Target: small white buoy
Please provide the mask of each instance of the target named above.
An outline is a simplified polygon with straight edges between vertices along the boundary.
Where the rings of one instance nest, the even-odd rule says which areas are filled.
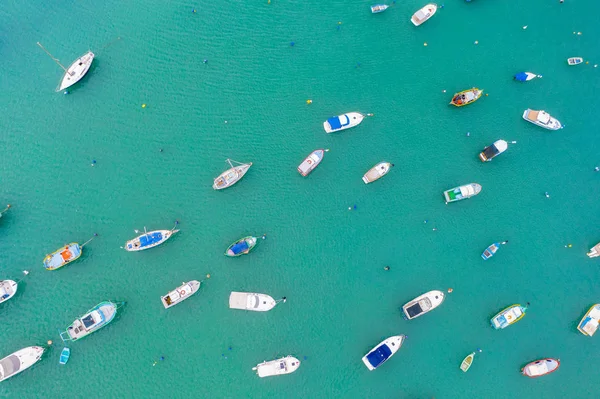
[[[529,27],[527,25],[526,25],[521,28],[525,30]]]
[[[446,93],[446,90],[442,90],[443,93]]]
[[[476,45],[479,43],[477,40],[473,43]]]

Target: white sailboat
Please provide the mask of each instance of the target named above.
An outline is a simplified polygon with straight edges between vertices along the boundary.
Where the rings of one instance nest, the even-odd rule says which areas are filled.
[[[73,62],[67,69],[50,53],[42,46],[40,42],[37,42],[38,46],[44,50],[65,72],[56,90],[57,92],[65,89],[75,84],[83,78],[89,70],[95,56],[93,52],[89,51],[84,54]]]

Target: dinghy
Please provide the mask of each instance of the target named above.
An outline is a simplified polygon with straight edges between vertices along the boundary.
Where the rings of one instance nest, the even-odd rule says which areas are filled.
[[[255,311],[263,312],[271,310],[277,305],[278,301],[274,300],[271,296],[265,294],[240,292],[231,292],[229,299],[229,307],[232,309]]]
[[[443,193],[446,203],[454,202],[470,198],[479,194],[482,188],[480,184],[474,183],[469,184],[457,187],[447,190]]]
[[[491,326],[495,329],[503,329],[517,322],[522,319],[525,315],[528,307],[524,307],[519,304],[514,304],[504,309],[493,317],[491,320]]]
[[[577,65],[582,63],[583,62],[583,58],[581,57],[572,57],[567,59],[568,65]]]
[[[76,260],[80,257],[82,253],[81,248],[78,243],[73,242],[65,246],[46,256],[43,261],[44,267],[48,270],[55,270],[60,268]]]
[[[508,147],[508,143],[503,140],[496,140],[492,145],[485,147],[479,155],[480,160],[483,162],[491,161],[494,158],[504,152],[505,152]]]
[[[370,7],[372,13],[380,13],[388,9],[389,7],[389,5],[381,4],[377,4]]]
[[[428,4],[413,14],[411,18],[411,22],[416,26],[420,26],[421,24],[425,22],[429,19],[436,13],[437,9],[437,4]]]
[[[361,123],[365,116],[357,112],[349,112],[349,113],[336,116],[332,117],[328,119],[323,123],[324,129],[326,133],[330,133],[347,129],[354,127]]]
[[[286,357],[270,361],[266,361],[257,365],[257,366],[252,369],[256,371],[259,377],[263,378],[264,377],[281,375],[293,373],[298,369],[300,365],[300,361],[296,358],[288,355]]]
[[[65,346],[61,352],[59,363],[60,364],[65,365],[68,361],[70,357],[70,348],[66,347]]]
[[[541,377],[541,376],[552,373],[558,369],[560,365],[560,359],[547,358],[531,362],[521,369],[522,374],[528,377],[533,378]]]
[[[31,346],[19,350],[11,354],[0,360],[0,381],[3,381],[23,371],[37,363],[40,359],[45,350],[44,348],[37,346]]]
[[[389,169],[394,165],[388,162],[380,162],[368,171],[362,178],[362,179],[366,185],[374,181],[379,179],[388,173]]]
[[[526,109],[523,114],[523,119],[538,126],[551,130],[557,130],[563,128],[560,122],[549,114],[542,110],[537,111],[530,109]]]
[[[577,327],[578,331],[587,336],[593,336],[597,330],[600,322],[600,304],[594,304],[588,311],[581,320]]]
[[[498,250],[500,245],[504,245],[509,241],[505,241],[501,243],[494,243],[489,246],[482,254],[481,257],[485,260],[489,259],[490,258],[495,255],[495,254]]]
[[[170,230],[158,230],[145,233],[133,239],[126,242],[124,249],[130,252],[140,251],[152,248],[162,244],[170,238],[179,231],[174,228]]]
[[[321,149],[317,149],[308,155],[304,160],[298,167],[298,171],[302,176],[306,176],[312,172],[319,164],[323,160],[325,150]]]
[[[167,309],[178,304],[184,300],[188,298],[197,292],[200,287],[201,283],[196,280],[192,280],[188,282],[183,282],[181,286],[178,287],[164,296],[161,296],[161,301],[166,310]]]
[[[528,81],[532,80],[536,78],[542,78],[542,75],[538,75],[530,72],[520,72],[515,75],[514,76],[514,80],[522,82]]]
[[[470,368],[473,362],[476,352],[471,353],[465,357],[460,366],[460,368],[463,372],[467,372]],[[482,350],[478,348],[477,350],[478,352],[482,352]]]
[[[38,46],[44,50],[65,72],[56,90],[57,92],[65,89],[75,84],[83,78],[89,70],[95,56],[93,52],[89,51],[84,54],[76,60],[67,68],[66,68],[51,54],[42,46],[40,42],[37,42]]]
[[[590,249],[590,250],[586,255],[591,258],[597,257],[600,256],[600,243],[598,243]]]
[[[405,304],[402,308],[405,318],[409,320],[416,318],[431,311],[441,305],[445,298],[444,293],[438,290],[433,290],[422,295],[412,300]]]
[[[375,370],[395,354],[403,344],[406,336],[404,335],[390,337],[381,342],[365,355],[362,360],[365,365],[370,371]]]
[[[454,94],[454,95],[450,103],[455,106],[460,107],[470,104],[476,101],[482,96],[483,90],[476,88],[471,89],[462,91],[458,93]]]
[[[239,181],[247,172],[252,165],[252,163],[241,163],[234,161],[230,159],[225,160],[232,167],[222,173],[216,178],[214,178],[213,189],[218,190],[224,189],[229,187],[233,185]]]
[[[247,236],[236,241],[229,246],[225,252],[225,255],[231,257],[235,257],[247,254],[256,246],[257,242],[257,237]]]
[[[16,293],[18,288],[18,283],[12,280],[0,280],[0,303],[7,301],[13,297]]]
[[[103,301],[91,309],[82,316],[75,320],[65,331],[60,333],[60,336],[63,341],[76,341],[95,332],[109,324],[115,317],[119,304],[108,301]]]

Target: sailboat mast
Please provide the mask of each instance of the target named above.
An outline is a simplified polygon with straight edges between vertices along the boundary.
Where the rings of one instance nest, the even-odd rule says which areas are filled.
[[[58,59],[54,57],[51,53],[42,46],[40,42],[37,42],[37,45],[51,57],[66,73],[67,71],[67,69],[60,63]]]

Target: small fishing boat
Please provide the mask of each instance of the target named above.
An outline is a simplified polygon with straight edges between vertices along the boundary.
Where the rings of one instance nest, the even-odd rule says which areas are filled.
[[[263,312],[271,310],[277,305],[278,301],[277,301],[269,295],[257,293],[235,292],[231,292],[229,299],[229,307],[232,309],[255,311]]]
[[[437,5],[432,3],[426,5],[422,8],[413,14],[411,18],[411,22],[416,26],[420,26],[421,24],[425,22],[429,19],[436,13],[437,9]]]
[[[312,172],[319,164],[322,160],[324,156],[324,152],[327,150],[321,149],[317,149],[309,154],[304,160],[298,167],[298,171],[302,176],[306,176]]]
[[[257,242],[257,237],[247,236],[236,241],[229,246],[225,252],[225,255],[231,257],[235,257],[247,254],[256,246]]]
[[[504,140],[496,140],[492,145],[485,147],[479,155],[480,161],[485,162],[490,161],[497,156],[506,151],[508,147],[508,143]]]
[[[60,268],[76,260],[80,257],[82,253],[81,248],[78,243],[73,242],[65,246],[46,256],[43,261],[44,267],[48,270],[55,270]]]
[[[103,301],[89,310],[85,314],[74,321],[65,331],[60,333],[60,336],[63,341],[76,341],[97,331],[111,322],[114,318],[117,312],[118,304],[110,301]]]
[[[174,228],[170,230],[158,230],[145,233],[133,239],[126,242],[124,249],[130,252],[140,251],[152,248],[162,244],[170,238],[179,231]]]
[[[361,123],[365,116],[357,112],[349,112],[349,113],[336,116],[328,118],[323,124],[324,130],[328,133],[339,131],[351,128]]]
[[[12,280],[0,280],[0,303],[2,303],[10,299],[16,294],[18,287],[18,283]]]
[[[522,319],[525,315],[528,307],[524,307],[519,304],[514,304],[504,309],[493,317],[491,320],[491,326],[495,329],[503,329],[517,322]]]
[[[375,4],[377,5],[373,5],[370,7],[372,13],[380,13],[388,9],[391,6],[384,4]]]
[[[40,359],[45,350],[43,347],[35,346],[31,346],[19,350],[11,354],[0,360],[0,381],[3,381],[23,371],[37,363]]]
[[[542,75],[538,75],[534,73],[528,72],[520,72],[515,75],[514,76],[514,80],[522,82],[528,81],[532,80],[536,78],[542,78]]]
[[[300,361],[296,358],[288,355],[286,357],[261,363],[251,369],[256,371],[259,377],[264,378],[262,377],[274,376],[293,373],[298,369],[300,365]]]
[[[578,325],[577,329],[583,334],[590,337],[594,335],[598,328],[600,321],[600,304],[594,304],[583,317]]]
[[[526,376],[531,378],[535,378],[540,377],[544,375],[549,374],[557,370],[560,366],[560,359],[547,358],[531,362],[521,369],[521,373]]]
[[[466,199],[474,196],[480,193],[482,188],[480,184],[474,183],[469,183],[469,184],[457,187],[447,190],[443,193],[446,203],[454,202]]]
[[[472,352],[464,358],[460,366],[460,368],[463,372],[467,372],[470,368],[473,362],[475,356],[477,352]],[[477,350],[478,352],[482,352],[482,350],[478,348]]]
[[[483,90],[476,88],[465,90],[455,94],[454,95],[450,104],[460,107],[470,104],[476,101],[482,96]]]
[[[222,173],[216,178],[214,180],[213,189],[218,190],[224,189],[229,187],[233,185],[239,181],[247,172],[252,165],[252,163],[240,163],[227,158],[226,162],[232,167]]]
[[[394,165],[388,162],[380,162],[370,169],[362,178],[362,179],[366,185],[374,181],[379,179],[388,173],[389,169]]]
[[[66,347],[65,346],[61,352],[60,357],[59,364],[65,365],[68,361],[70,357],[70,348]]]
[[[422,295],[412,300],[405,304],[402,308],[405,318],[409,320],[416,318],[431,311],[441,305],[445,298],[444,293],[438,290],[433,290]]]
[[[590,249],[590,250],[587,254],[588,257],[592,258],[600,256],[600,243],[598,243]]]
[[[197,292],[200,287],[201,283],[196,280],[192,280],[188,282],[183,282],[181,286],[178,287],[164,296],[161,296],[161,301],[166,310],[167,309],[178,304],[184,300],[188,298]]]
[[[523,114],[523,119],[529,122],[549,130],[557,130],[563,127],[560,122],[549,114],[542,110],[537,111],[530,109],[526,109]]]
[[[381,342],[365,355],[362,360],[365,365],[370,371],[375,370],[395,354],[403,344],[406,336],[404,335],[390,337]]]
[[[485,249],[481,256],[485,261],[493,256],[494,256],[500,247],[498,246],[506,244],[509,241],[505,241],[500,243],[495,243],[491,244],[486,250]]]
[[[568,65],[577,65],[582,63],[583,62],[583,58],[581,57],[572,57],[567,59]]]

